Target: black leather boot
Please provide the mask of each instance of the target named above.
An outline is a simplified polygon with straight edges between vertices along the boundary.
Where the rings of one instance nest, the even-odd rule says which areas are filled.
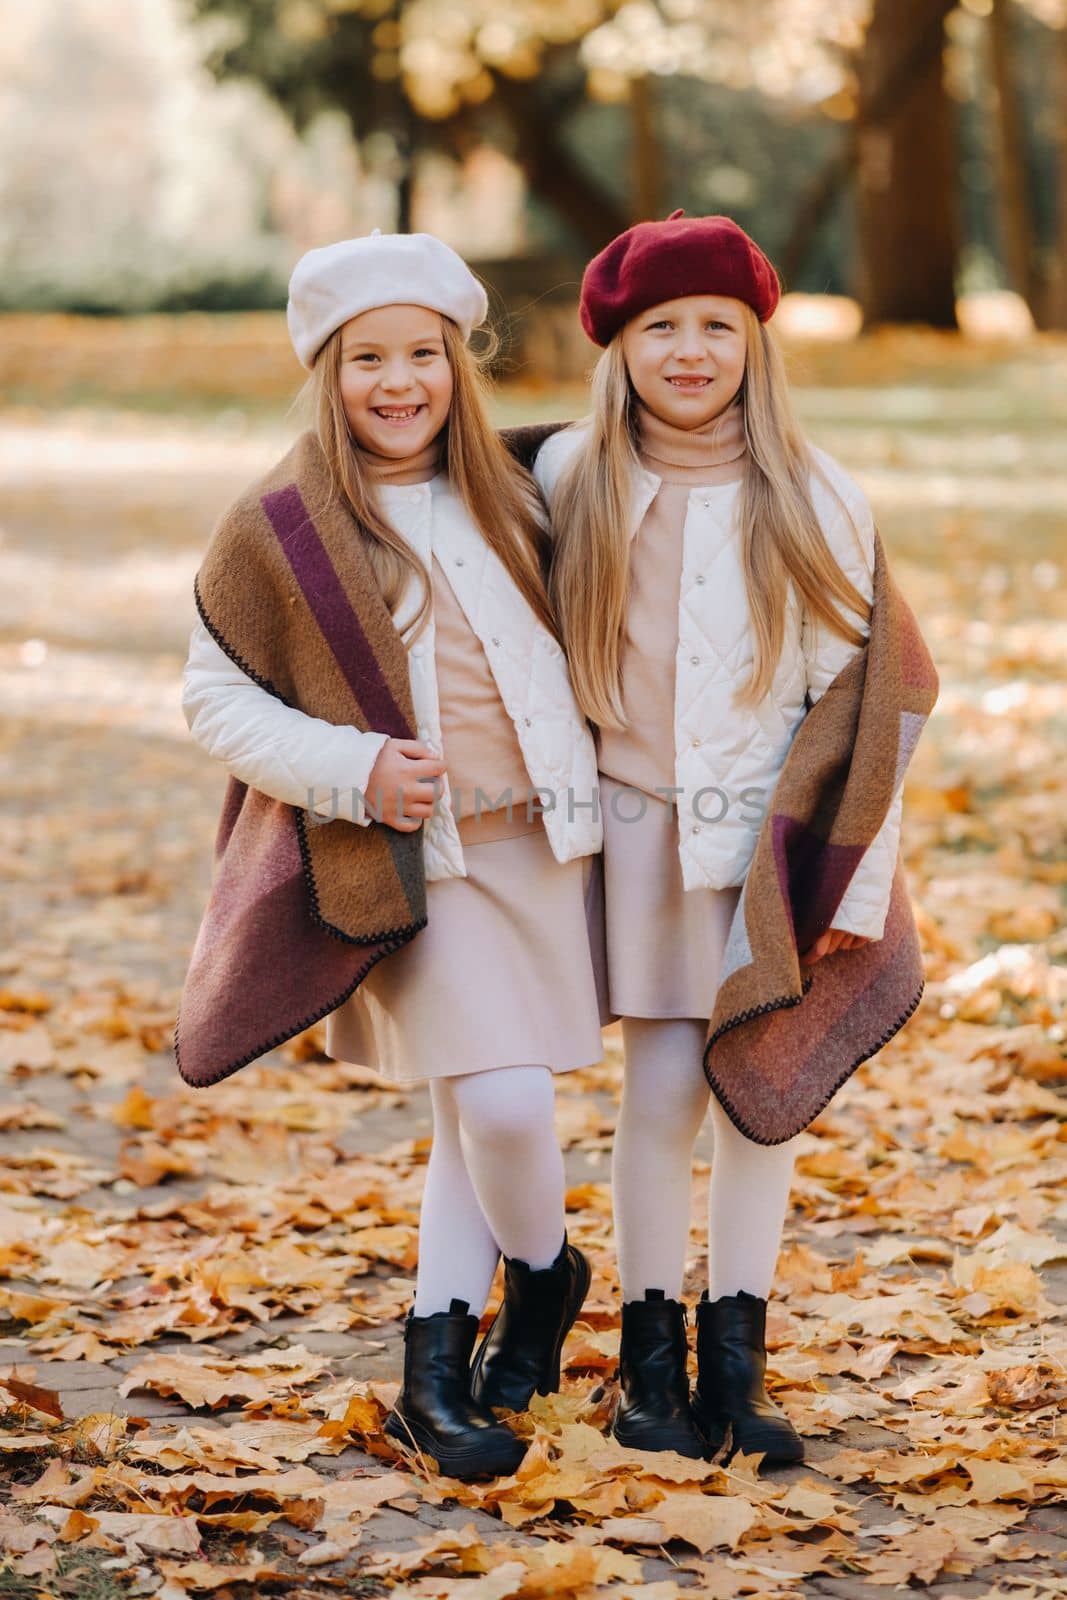
[[[506,1258],[503,1302],[475,1357],[471,1377],[471,1393],[482,1406],[524,1411],[535,1391],[544,1396],[559,1390],[561,1348],[588,1292],[592,1274],[586,1257],[565,1238],[558,1256],[548,1268],[533,1270],[523,1261]]]
[[[389,1436],[434,1458],[443,1474],[461,1479],[512,1474],[522,1459],[527,1446],[470,1395],[469,1361],[478,1330],[478,1318],[470,1314],[468,1302],[453,1298],[449,1311],[418,1318],[410,1312],[405,1327],[404,1375],[402,1389],[383,1427]]]
[[[710,1301],[706,1290],[696,1311],[698,1375],[693,1404],[697,1420],[713,1455],[731,1431],[730,1456],[739,1451],[746,1454],[762,1452],[768,1464],[798,1463],[804,1459],[804,1444],[784,1413],[769,1399],[765,1386],[766,1353],[765,1328],[767,1301],[744,1292]]]
[[[690,1402],[687,1368],[686,1311],[682,1302],[666,1299],[663,1290],[647,1290],[644,1300],[623,1303],[619,1373],[621,1393],[612,1429],[615,1438],[626,1447],[647,1450],[671,1450],[690,1458],[704,1457],[705,1446],[696,1429]]]

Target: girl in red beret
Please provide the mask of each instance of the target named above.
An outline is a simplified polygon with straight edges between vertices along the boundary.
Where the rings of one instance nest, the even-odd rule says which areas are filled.
[[[594,374],[592,417],[552,435],[539,451],[534,471],[550,505],[554,535],[551,589],[579,703],[596,729],[603,823],[608,985],[611,1011],[622,1020],[626,1074],[613,1160],[614,1209],[623,1302],[617,1439],[632,1447],[712,1455],[730,1435],[731,1446],[778,1463],[802,1460],[802,1439],[765,1391],[765,1320],[799,1137],[764,1145],[741,1133],[709,1090],[703,1067],[705,1041],[733,914],[775,782],[804,715],[865,641],[868,632],[875,536],[867,499],[838,463],[805,441],[793,413],[782,361],[767,324],[779,299],[779,280],[765,254],[730,218],[674,216],[628,229],[591,262],[583,278],[581,316],[588,335],[604,349]],[[807,963],[882,936],[897,851],[899,792],[825,934],[804,954]],[[698,1381],[690,1396],[682,1287],[689,1231],[692,1154],[710,1100],[714,1137],[709,1219],[709,1285],[696,1309]]]

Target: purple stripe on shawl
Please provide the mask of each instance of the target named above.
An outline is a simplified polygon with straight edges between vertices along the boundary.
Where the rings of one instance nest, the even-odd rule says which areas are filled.
[[[262,505],[311,610],[371,728],[395,738],[410,738],[414,735],[403,712],[397,704],[356,613],[345,592],[296,484],[264,496]]]
[[[828,928],[864,852],[864,846],[831,844],[794,819],[777,813],[772,819],[772,838],[779,885],[790,914],[796,949],[802,953],[824,931]]]

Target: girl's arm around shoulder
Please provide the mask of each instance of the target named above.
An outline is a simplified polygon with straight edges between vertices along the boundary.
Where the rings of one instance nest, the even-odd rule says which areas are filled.
[[[812,496],[827,543],[839,566],[868,603],[872,600],[875,532],[872,512],[864,491],[833,457],[820,450],[813,450],[818,470],[812,475]],[[902,811],[902,790],[896,792],[881,828],[863,856],[833,919],[833,927],[869,939],[882,938],[899,847]],[[822,624],[805,618],[803,640],[809,699],[816,702],[858,649]],[[852,612],[847,617],[866,638],[870,626],[866,619]]]
[[[329,723],[289,706],[264,689],[236,665],[198,619],[192,631],[188,660],[183,673],[182,708],[193,739],[235,778],[279,800],[331,819],[335,815],[365,826],[370,820],[362,801],[373,768],[388,736]],[[315,792],[315,804],[309,807],[309,790]]]

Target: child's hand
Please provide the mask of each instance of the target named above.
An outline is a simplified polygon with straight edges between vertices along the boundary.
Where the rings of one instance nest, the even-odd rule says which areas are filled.
[[[808,965],[814,964],[824,956],[842,950],[859,948],[870,942],[869,938],[831,927],[818,938],[808,951],[802,953],[801,960]]]
[[[445,774],[446,766],[425,743],[414,740],[399,740],[390,738],[383,746],[370,774],[364,798],[374,817],[402,832],[414,832],[431,814],[440,790],[439,780]]]

